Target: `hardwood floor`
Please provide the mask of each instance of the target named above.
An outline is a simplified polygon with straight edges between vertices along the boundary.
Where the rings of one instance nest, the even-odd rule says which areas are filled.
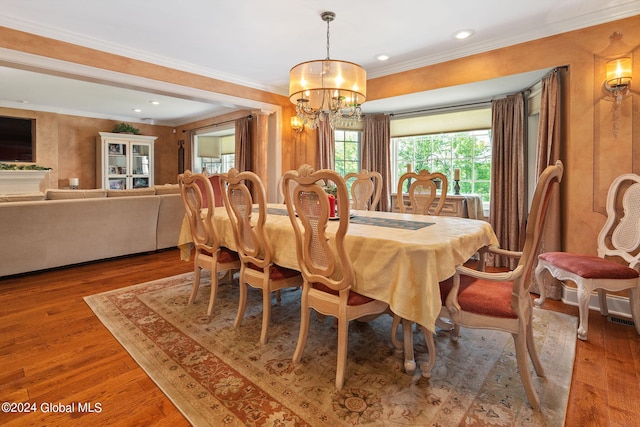
[[[0,425],[18,426],[33,425],[90,425],[94,427],[117,425],[189,425],[182,415],[100,322],[83,300],[84,296],[191,271],[192,263],[180,261],[177,249],[16,277],[0,279],[0,402],[35,403],[37,411],[29,413],[6,413],[0,410]],[[595,312],[590,312],[589,342],[578,341],[569,401],[566,426],[627,426],[640,425],[640,338],[633,327],[612,323]],[[567,306],[557,301],[547,301],[545,308],[578,316],[577,307]],[[55,411],[60,408],[75,403],[75,411],[70,413]],[[78,412],[78,403],[91,406],[95,412]]]

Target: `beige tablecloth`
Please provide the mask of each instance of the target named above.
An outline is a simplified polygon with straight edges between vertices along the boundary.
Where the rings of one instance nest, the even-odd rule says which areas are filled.
[[[384,212],[356,211],[355,216],[401,221],[422,222],[426,225],[418,230],[360,224],[354,221],[350,224],[345,242],[354,267],[356,278],[353,288],[356,292],[388,303],[393,311],[400,316],[424,326],[431,331],[435,331],[435,322],[440,311],[441,305],[438,283],[454,274],[456,265],[463,264],[483,246],[499,244],[491,225],[484,221],[450,217],[440,217]],[[267,231],[274,249],[274,262],[282,266],[298,269],[294,233],[288,216],[271,213],[267,220]],[[225,207],[217,207],[214,218],[223,245],[235,250],[233,235]],[[192,247],[188,223],[184,220],[178,243],[183,261],[189,259]],[[284,205],[270,205],[272,212],[285,210]],[[329,230],[337,227],[337,223],[329,223]]]

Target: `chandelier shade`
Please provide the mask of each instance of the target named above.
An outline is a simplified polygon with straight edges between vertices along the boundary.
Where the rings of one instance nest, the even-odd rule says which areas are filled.
[[[339,60],[333,60],[329,58],[329,22],[334,19],[335,14],[331,12],[324,12],[321,16],[327,24],[327,58],[323,60],[314,60],[301,63],[293,67],[290,71],[289,96],[291,102],[296,105],[296,113],[303,123],[312,129],[318,126],[319,121],[324,120],[323,112],[327,114],[332,128],[343,118],[353,117],[360,118],[361,114],[361,104],[366,100],[366,71],[355,63]]]

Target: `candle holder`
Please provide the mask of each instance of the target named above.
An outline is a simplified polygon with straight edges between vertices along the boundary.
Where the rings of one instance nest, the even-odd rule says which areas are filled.
[[[454,188],[454,194],[456,195],[460,195],[460,191],[459,180],[453,180],[455,181]]]

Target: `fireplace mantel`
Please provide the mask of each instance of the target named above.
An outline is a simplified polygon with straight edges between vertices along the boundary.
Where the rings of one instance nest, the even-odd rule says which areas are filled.
[[[13,194],[30,193],[45,192],[49,187],[50,170],[0,170],[0,194]]]

